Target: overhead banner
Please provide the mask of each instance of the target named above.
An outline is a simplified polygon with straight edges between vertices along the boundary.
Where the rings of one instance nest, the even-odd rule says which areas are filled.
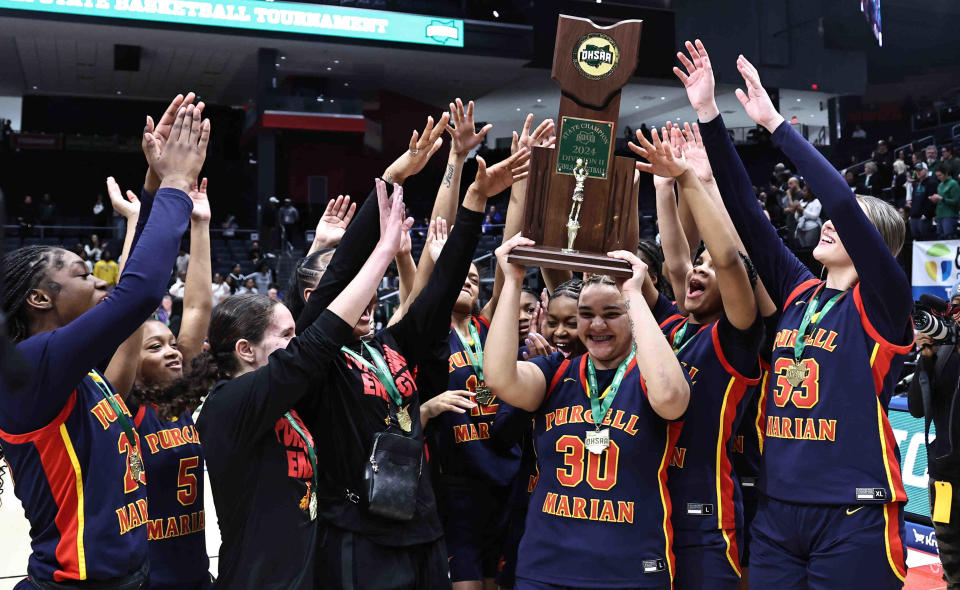
[[[945,240],[941,241],[913,241],[912,270],[912,285],[914,300],[918,299],[920,295],[927,293],[945,299],[950,299],[950,290],[960,283],[960,240]]]
[[[259,0],[0,0],[0,9],[6,9],[97,17],[108,19],[128,19],[168,23],[235,28],[258,31],[316,35],[453,47],[464,47],[464,25],[461,19],[447,19],[422,15],[303,3],[281,2],[266,2]]]

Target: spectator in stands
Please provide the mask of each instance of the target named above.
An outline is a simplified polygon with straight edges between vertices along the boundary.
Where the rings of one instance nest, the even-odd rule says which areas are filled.
[[[181,247],[178,253],[175,264],[175,271],[178,277],[181,275],[185,276],[188,268],[190,257],[188,252],[182,247]]]
[[[259,263],[259,262],[263,257],[263,253],[261,249],[258,241],[253,241],[249,253],[249,259],[255,264]]]
[[[18,213],[17,220],[22,229],[29,235],[37,221],[38,215],[36,206],[33,202],[32,196],[26,195]]]
[[[294,207],[290,198],[285,198],[284,205],[279,211],[279,216],[282,227],[284,246],[288,243],[295,246],[297,245],[297,229],[300,219],[299,211]]]
[[[821,227],[822,223],[820,217],[822,207],[820,201],[816,197],[810,187],[805,185],[802,191],[802,200],[794,205],[794,214],[797,224],[795,237],[800,248],[814,248],[819,241]]]
[[[768,220],[771,220],[771,215],[767,208],[767,193],[763,191],[759,191],[757,195],[758,200],[761,204],[762,209],[764,214]]]
[[[272,285],[266,290],[267,297],[276,301],[280,301],[279,293],[276,285]]]
[[[178,271],[177,273],[175,282],[171,285],[168,291],[169,295],[181,299],[184,297],[187,271],[183,270],[182,272]]]
[[[168,326],[170,325],[170,319],[172,314],[173,300],[171,296],[168,294],[163,296],[160,307],[154,312],[152,319],[156,320]]]
[[[856,193],[858,186],[856,175],[853,171],[848,169],[844,173],[844,178],[850,188],[852,192]]]
[[[228,274],[224,280],[224,284],[227,285],[229,292],[229,296],[234,294],[239,287],[239,285],[235,279],[234,279],[232,274]]]
[[[87,256],[83,244],[77,243],[75,246],[73,251],[78,255],[87,267],[87,272],[92,274],[93,270],[93,263]]]
[[[929,175],[927,165],[921,161],[915,167],[916,176],[911,193],[910,200],[906,203],[910,210],[910,229],[914,240],[927,240],[932,238],[934,234],[932,224],[935,217],[936,204],[928,198],[937,192],[938,181]]]
[[[261,263],[257,271],[245,277],[245,281],[253,280],[255,284],[257,293],[266,293],[270,286],[274,281],[273,273],[269,266],[265,263]]]
[[[863,140],[867,138],[867,134],[865,130],[864,131],[860,125],[856,125],[854,130],[851,134],[851,138],[859,140]]]
[[[119,267],[116,261],[112,257],[110,250],[104,248],[99,259],[94,266],[93,276],[106,282],[108,290],[112,290],[116,285],[119,277]]]
[[[86,254],[88,258],[95,263],[101,259],[102,250],[102,246],[100,242],[98,234],[92,234],[87,245],[84,248]]]
[[[904,207],[907,197],[907,189],[909,182],[907,171],[907,166],[903,160],[898,159],[894,161],[894,175],[892,187],[893,189],[892,194],[894,201],[894,205],[899,209]]]
[[[259,292],[256,286],[255,280],[252,278],[247,278],[242,284],[242,286],[238,289],[236,293],[237,295],[248,294],[258,294]]]
[[[950,177],[957,178],[960,174],[960,158],[956,157],[952,146],[948,145],[941,146],[941,158],[942,166]]]
[[[941,163],[937,153],[937,148],[932,145],[925,148],[925,161],[929,170],[929,173],[932,178],[935,175],[936,169],[940,167]]]
[[[98,194],[95,203],[92,208],[94,220],[94,225],[101,227],[107,227],[112,214],[112,210],[105,201],[103,194]]]
[[[802,200],[802,193],[800,185],[800,180],[795,176],[791,176],[787,181],[787,189],[781,194],[780,201],[784,216],[784,225],[788,231],[788,235],[793,236],[796,230],[797,222],[794,214],[796,210],[796,204]]]
[[[960,210],[960,186],[957,181],[948,175],[945,166],[937,169],[935,174],[939,183],[936,194],[929,196],[930,200],[936,203],[937,237],[941,239],[951,239],[955,237],[958,214]]]
[[[224,280],[223,276],[219,273],[214,273],[211,287],[213,302],[214,307],[232,294],[229,286]]]
[[[497,209],[495,205],[490,205],[488,209],[488,214],[494,224],[503,224],[504,218],[502,214]]]
[[[864,167],[864,175],[859,184],[856,191],[859,194],[878,196],[882,187],[878,172],[878,167],[876,163],[872,161],[868,161]]]
[[[43,193],[39,216],[39,221],[40,225],[55,225],[56,217],[56,207],[49,193]]]
[[[892,167],[894,158],[892,153],[889,150],[887,142],[883,140],[879,140],[871,158],[877,165],[878,169],[878,173],[881,177],[888,178],[892,177]]]
[[[242,268],[240,264],[235,264],[232,269],[231,272],[228,276],[229,279],[232,279],[233,291],[235,292],[244,282],[246,278],[242,271]]]
[[[277,207],[280,203],[276,197],[270,197],[261,209],[261,221],[260,234],[266,251],[272,250],[275,246],[275,232],[277,225],[278,216]]]

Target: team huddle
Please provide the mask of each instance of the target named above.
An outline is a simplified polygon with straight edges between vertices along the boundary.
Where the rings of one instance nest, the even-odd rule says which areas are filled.
[[[735,93],[748,114],[795,165],[828,212],[814,254],[826,273],[819,280],[790,252],[764,214],[716,105],[711,60],[700,41],[687,43],[676,72],[698,117],[695,124],[670,125],[630,143],[639,172],[653,174],[661,245],[607,253],[631,266],[625,278],[543,269],[544,295],[524,289],[528,268],[508,261],[513,248],[535,244],[520,234],[532,150],[555,145],[553,121],[534,126],[529,115],[507,158],[493,166],[477,156],[477,173],[459,202],[463,163],[491,129],[474,127],[474,105],[456,100],[437,122],[431,117],[359,206],[343,196],[330,203],[323,218],[331,240],[318,241],[298,266],[284,303],[251,293],[212,303],[207,179],[200,177],[211,129],[194,94],[178,95],[156,123],[148,116],[142,142],[148,168],[140,196],[111,187],[111,201],[128,222],[119,285],[110,293],[73,252],[33,245],[5,255],[2,300],[11,338],[30,375],[15,384],[7,378],[0,394],[0,446],[32,529],[28,576],[16,588],[436,589],[749,588],[902,588],[906,574],[899,452],[885,410],[912,338],[910,286],[895,257],[904,243],[905,225],[895,208],[875,197],[853,195],[842,175],[775,110],[753,65],[741,55],[736,62],[746,88]],[[413,261],[402,187],[440,148],[447,134],[451,146],[421,259]],[[480,307],[480,271],[472,264],[489,198],[511,190],[491,299]],[[161,301],[182,237],[189,225],[190,255],[179,333],[149,317]],[[211,577],[204,537],[204,468],[209,476],[222,539],[217,578]],[[373,331],[378,285],[392,263],[400,276],[400,304],[385,329]]]

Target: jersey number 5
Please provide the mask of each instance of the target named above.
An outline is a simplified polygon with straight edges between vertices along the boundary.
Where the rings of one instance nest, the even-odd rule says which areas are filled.
[[[788,381],[787,372],[794,366],[794,361],[786,357],[781,357],[776,360],[773,371],[776,376],[776,383],[773,389],[773,397],[775,404],[779,407],[784,407],[790,400],[798,409],[811,409],[819,402],[819,364],[815,359],[809,358],[802,359],[800,363],[804,370],[804,378],[796,387]]]
[[[556,441],[556,451],[564,454],[564,466],[556,470],[557,480],[566,487],[575,487],[583,481],[585,466],[587,483],[595,490],[608,491],[616,484],[619,454],[619,447],[614,441],[610,441],[610,446],[600,455],[587,452],[582,439],[572,435],[564,435]],[[603,464],[601,475],[601,460]]]
[[[178,478],[177,500],[184,506],[192,505],[196,501],[198,493],[197,477],[194,473],[190,473],[191,470],[196,469],[199,465],[199,457],[196,456],[180,459]]]

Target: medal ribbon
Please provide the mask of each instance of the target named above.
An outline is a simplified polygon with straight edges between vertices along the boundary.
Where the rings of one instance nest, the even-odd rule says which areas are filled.
[[[132,452],[139,454],[138,450],[139,446],[135,444],[137,438],[134,432],[132,424],[116,399],[114,393],[110,390],[109,386],[103,378],[95,371],[90,371],[88,374],[103,394],[106,400],[117,416],[117,420],[124,432]]]
[[[315,448],[312,438],[308,436],[288,411],[284,415],[290,425],[304,441],[313,471],[312,479],[313,483],[312,493],[316,494],[318,482],[317,463]]]
[[[693,341],[695,334],[691,334],[690,338],[685,343],[683,339],[689,326],[689,319],[687,319],[675,334],[672,343],[672,347],[675,355],[679,355],[686,347],[688,345]],[[678,347],[676,343],[682,343]]]
[[[403,399],[396,385],[392,375],[385,361],[378,351],[363,341],[362,344],[375,362],[372,364],[357,353],[345,346],[341,347],[341,350],[350,356],[373,373],[387,391],[389,395],[399,408],[403,406]]]
[[[595,426],[598,431],[617,394],[619,388],[629,365],[634,358],[636,351],[635,347],[618,367],[612,382],[603,395],[600,394],[597,382],[596,371],[590,356],[586,355],[588,385],[589,389],[587,393],[590,399],[592,416]]]
[[[801,359],[806,345],[805,340],[808,332],[813,330],[847,291],[842,291],[834,296],[824,305],[822,310],[817,311],[820,295],[826,283],[822,283],[813,294],[805,310],[796,339],[794,349],[794,357],[797,362]]]
[[[479,335],[473,321],[469,321],[469,327],[470,335],[473,345],[472,347],[456,327],[453,328],[466,352],[466,355],[470,361],[476,376],[481,384],[484,382],[483,371],[483,351]]]

